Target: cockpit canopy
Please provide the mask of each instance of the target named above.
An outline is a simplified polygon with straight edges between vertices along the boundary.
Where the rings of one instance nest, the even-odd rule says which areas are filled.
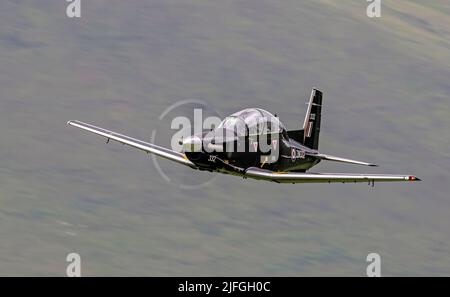
[[[265,110],[257,108],[248,108],[235,113],[225,118],[220,124],[217,128],[220,129],[224,129],[230,131],[234,131],[234,134],[240,137],[244,136],[277,133],[282,133],[286,130],[283,125],[278,118],[273,115],[269,112]]]

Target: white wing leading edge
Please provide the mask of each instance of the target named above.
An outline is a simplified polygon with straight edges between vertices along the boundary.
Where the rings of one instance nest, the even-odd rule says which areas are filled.
[[[419,181],[421,180],[415,176],[407,175],[395,175],[373,174],[363,174],[341,173],[320,173],[280,172],[275,172],[254,167],[253,167],[246,170],[245,175],[247,177],[254,178],[254,179],[271,181],[281,183],[352,183],[365,182],[369,183],[380,182],[396,182]]]
[[[124,135],[111,131],[85,123],[78,121],[68,121],[67,124],[90,132],[104,137],[108,139],[111,139],[116,141],[144,151],[176,162],[190,167],[195,169],[197,168],[194,163],[193,163],[186,158],[184,154],[162,147],[146,142]]]

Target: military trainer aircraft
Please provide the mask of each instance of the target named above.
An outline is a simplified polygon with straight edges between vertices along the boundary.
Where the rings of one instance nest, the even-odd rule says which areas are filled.
[[[322,99],[322,92],[313,88],[309,101],[302,129],[288,131],[276,116],[260,108],[249,108],[235,113],[227,117],[214,129],[180,139],[179,143],[183,149],[179,152],[85,123],[78,121],[69,121],[68,124],[104,137],[108,140],[114,140],[121,143],[170,160],[194,169],[235,175],[243,177],[280,183],[352,183],[365,182],[372,186],[377,182],[396,182],[419,181],[420,179],[412,175],[333,173],[314,173],[307,171],[323,160],[370,166],[378,166],[374,164],[343,158],[321,153],[318,150],[321,119]]]

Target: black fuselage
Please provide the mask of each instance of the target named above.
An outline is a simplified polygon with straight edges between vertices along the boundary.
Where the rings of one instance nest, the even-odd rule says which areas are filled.
[[[292,139],[286,133],[276,134],[276,139],[267,138],[267,142],[268,146],[272,146],[271,152],[263,152],[255,146],[259,139],[253,139],[247,135],[244,140],[238,143],[245,144],[245,150],[237,150],[238,141],[234,141],[234,149],[231,150],[228,142],[228,149],[223,142],[223,151],[209,151],[204,148],[200,151],[196,152],[185,152],[187,158],[198,166],[201,170],[243,173],[241,172],[250,167],[256,167],[278,172],[286,172],[290,171],[299,172],[304,172],[321,161],[316,157],[317,151],[304,146]],[[273,147],[275,144],[277,148]]]

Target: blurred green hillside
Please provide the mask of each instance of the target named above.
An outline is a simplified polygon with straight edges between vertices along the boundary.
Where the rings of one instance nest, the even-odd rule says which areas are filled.
[[[365,0],[270,1],[266,0],[162,0],[140,1],[98,0],[82,1],[82,19],[70,19],[65,16],[66,2],[53,0],[2,0],[0,10],[0,275],[65,275],[67,253],[78,252],[82,259],[82,274],[88,276],[189,276],[320,276],[365,275],[367,253],[378,252],[382,258],[382,275],[450,275],[450,149],[450,3],[445,0],[383,0],[381,19],[368,19]],[[158,144],[169,145],[171,129],[157,119],[169,105],[190,97],[201,100],[223,115],[248,107],[260,107],[278,114],[289,130],[300,127],[312,86],[325,92],[320,149],[325,153],[381,164],[376,169],[321,162],[313,171],[338,172],[403,173],[418,175],[424,182],[412,184],[381,184],[372,189],[364,185],[281,185],[221,176],[198,190],[181,189],[178,184],[209,178],[206,173],[196,172],[161,159],[160,164],[175,182],[167,184],[146,154],[114,143],[106,145],[102,139],[65,126],[66,121],[77,119],[148,140],[153,129],[158,128]]]

